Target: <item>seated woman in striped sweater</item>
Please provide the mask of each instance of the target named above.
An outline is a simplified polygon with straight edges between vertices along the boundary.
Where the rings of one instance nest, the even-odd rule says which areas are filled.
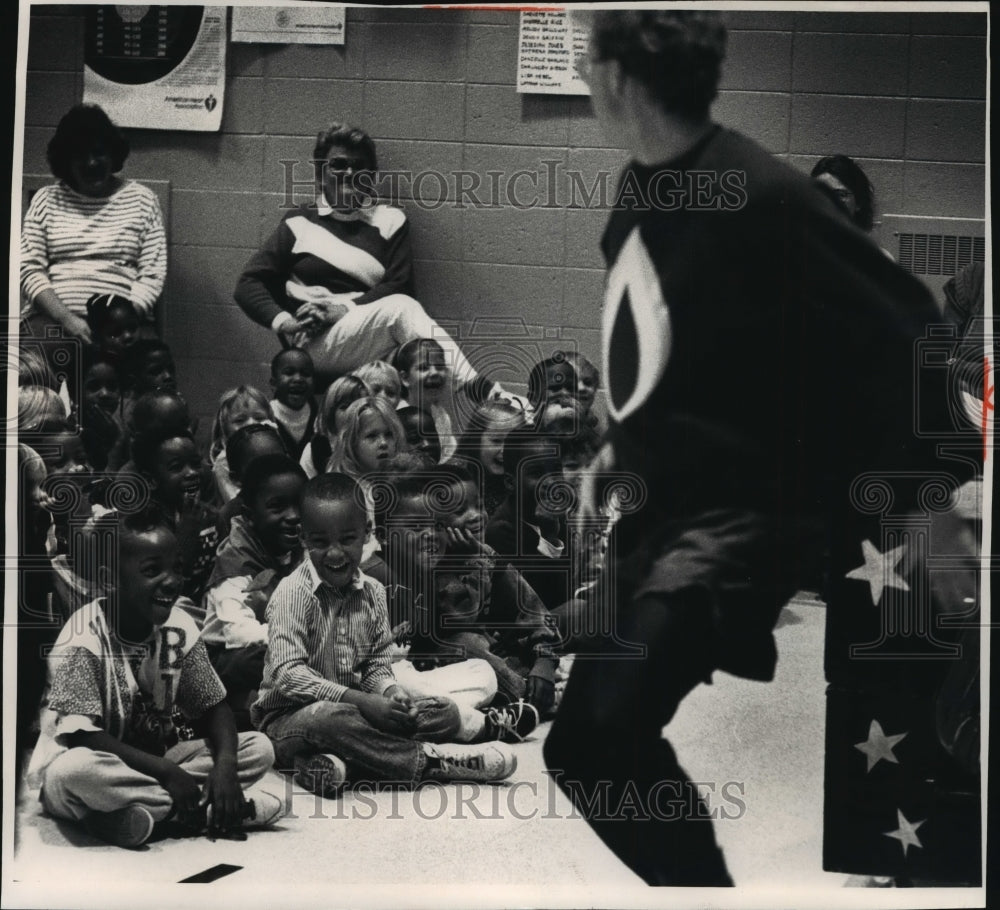
[[[376,154],[374,141],[360,129],[336,123],[318,135],[313,157],[316,169],[317,201],[289,210],[264,246],[251,258],[237,284],[234,298],[250,318],[304,348],[312,357],[317,373],[328,381],[373,360],[386,359],[399,346],[417,338],[435,338],[446,350],[458,387],[478,400],[503,394],[499,386],[481,380],[456,343],[414,298],[409,224],[403,211],[395,207],[374,202]]]
[[[35,192],[24,219],[21,244],[21,283],[23,331],[44,338],[46,326],[58,324],[66,335],[89,343],[95,340],[87,323],[87,300],[96,294],[117,295],[131,301],[141,320],[152,322],[155,304],[163,288],[167,265],[167,247],[161,211],[155,194],[142,184],[118,176],[130,151],[128,143],[100,106],[80,104],[70,109],[62,118],[47,148],[48,163],[58,182]]]

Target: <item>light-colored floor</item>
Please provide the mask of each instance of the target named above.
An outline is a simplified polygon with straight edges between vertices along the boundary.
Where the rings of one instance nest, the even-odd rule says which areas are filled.
[[[253,832],[247,841],[161,840],[135,852],[102,845],[81,832],[38,814],[34,793],[23,794],[18,809],[18,847],[14,866],[3,877],[21,883],[6,896],[36,893],[41,904],[52,889],[72,888],[73,905],[111,906],[118,895],[156,892],[166,904],[170,884],[223,862],[243,868],[196,892],[210,902],[224,897],[230,906],[301,905],[315,898],[329,907],[385,896],[387,902],[444,906],[452,899],[491,905],[642,905],[653,893],[605,849],[547,777],[540,752],[547,725],[517,748],[519,767],[513,779],[503,786],[430,786],[411,793],[348,793],[340,801],[324,801],[302,792],[293,796],[294,815],[272,831]],[[686,699],[668,731],[682,764],[694,780],[715,782],[709,803],[720,810],[715,829],[739,890],[788,886],[839,891],[846,877],[821,871],[822,782],[824,697],[822,652],[824,609],[802,598],[785,608],[777,633],[780,656],[776,680],[766,685],[717,674],[713,685],[700,687]],[[388,885],[386,892],[372,891],[371,882]],[[134,895],[122,902],[137,907]]]

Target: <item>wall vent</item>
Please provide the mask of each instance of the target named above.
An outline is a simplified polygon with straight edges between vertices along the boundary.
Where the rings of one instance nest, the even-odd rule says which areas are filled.
[[[898,232],[898,263],[915,275],[936,275],[951,276],[972,262],[985,262],[985,238],[981,236]]]

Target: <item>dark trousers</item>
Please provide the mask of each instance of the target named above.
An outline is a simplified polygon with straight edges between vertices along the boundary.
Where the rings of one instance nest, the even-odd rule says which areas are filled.
[[[612,655],[576,660],[543,753],[556,781],[608,847],[650,885],[699,886],[732,886],[705,807],[661,731],[672,718],[683,698],[701,681],[708,681],[713,668],[711,611],[707,598],[690,590],[671,594],[649,594],[632,601],[622,599],[619,626],[623,639],[646,646],[645,657]],[[617,647],[610,641],[607,650]]]
[[[249,699],[259,688],[262,680],[265,655],[267,646],[262,642],[241,648],[229,649],[219,646],[210,646],[208,650],[210,659],[227,691],[227,701],[233,711],[238,731],[250,731],[254,729],[249,716]]]

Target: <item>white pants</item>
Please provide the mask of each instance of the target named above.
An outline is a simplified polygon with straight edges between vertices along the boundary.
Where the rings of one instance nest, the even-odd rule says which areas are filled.
[[[162,821],[170,815],[173,805],[172,797],[157,780],[132,768],[114,754],[77,746],[60,754],[45,769],[41,797],[45,809],[53,816],[81,821],[89,812],[112,812],[136,804],[146,807],[156,822]],[[274,755],[269,738],[258,732],[239,733],[237,753],[237,775],[242,788],[254,783],[273,767]],[[206,739],[196,739],[180,742],[167,751],[164,757],[181,767],[201,785],[215,764]]]
[[[313,338],[302,335],[293,336],[293,340],[310,354],[316,369],[323,373],[346,374],[373,360],[385,359],[399,346],[414,339],[427,338],[436,340],[442,347],[458,388],[477,375],[457,344],[445,330],[426,312],[418,301],[406,295],[395,294],[352,309],[325,332]]]
[[[470,659],[425,671],[418,671],[408,659],[393,663],[392,670],[397,682],[413,698],[434,696],[451,698],[458,706],[461,718],[461,727],[455,738],[459,742],[473,742],[480,736],[485,722],[485,715],[479,709],[489,704],[497,693],[497,676],[487,661],[480,659]]]

